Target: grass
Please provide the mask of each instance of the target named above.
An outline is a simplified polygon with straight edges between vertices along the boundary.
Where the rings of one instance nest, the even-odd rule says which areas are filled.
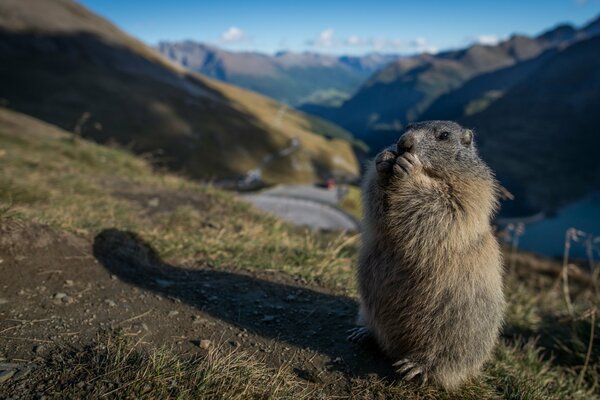
[[[33,384],[25,381],[19,389],[24,392],[30,390],[50,396],[64,397],[68,392],[69,398],[79,398],[176,399],[265,399],[269,398],[298,399],[309,398],[310,391],[304,386],[283,366],[278,369],[268,368],[256,355],[240,351],[233,353],[219,346],[210,347],[206,354],[182,356],[167,348],[144,349],[140,343],[118,333],[101,333],[97,340],[81,350],[75,350],[66,346],[46,359],[43,366],[48,376],[36,381],[36,388],[27,387]],[[60,375],[49,376],[58,369],[64,369]],[[70,368],[64,370],[65,358],[69,360]]]
[[[175,176],[154,171],[147,162],[123,150],[99,146],[27,117],[0,110],[0,219],[17,218],[39,222],[92,238],[105,227],[134,231],[156,248],[162,257],[180,263],[201,259],[217,268],[273,269],[296,275],[342,294],[355,296],[352,268],[357,253],[358,237],[343,235],[322,235],[294,228],[254,210],[228,193]],[[561,264],[519,253],[505,281],[508,307],[503,335],[492,360],[486,365],[483,375],[456,393],[397,384],[378,377],[345,377],[348,389],[339,396],[349,398],[524,399],[600,399],[598,380],[600,369],[600,325],[593,311],[598,308],[598,289],[574,279],[569,282],[572,314],[565,303],[560,277]],[[74,350],[67,346],[56,355],[61,360],[46,359],[43,371],[52,377],[52,386],[38,376],[42,389],[59,397],[168,398],[325,398],[326,387],[301,380],[284,363],[275,369],[267,367],[259,355],[238,350],[226,351],[217,346],[205,355],[179,354],[167,348],[132,342],[118,334],[107,333],[84,349]],[[560,273],[540,269],[539,264],[555,266]],[[348,200],[358,195],[358,189],[352,188]],[[72,365],[67,371],[59,366]]]

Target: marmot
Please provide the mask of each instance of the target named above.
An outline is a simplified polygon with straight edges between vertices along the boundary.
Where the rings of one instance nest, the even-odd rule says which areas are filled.
[[[380,152],[366,174],[363,190],[364,212],[363,241],[359,259],[357,276],[361,301],[358,328],[351,330],[349,339],[356,342],[372,336],[386,354],[396,361],[394,365],[404,380],[418,379],[431,382],[447,389],[453,389],[469,378],[476,375],[491,354],[497,340],[502,323],[505,304],[502,287],[502,258],[489,221],[497,208],[497,184],[491,171],[478,156],[473,139],[473,132],[449,121],[431,121],[408,125],[396,146]]]

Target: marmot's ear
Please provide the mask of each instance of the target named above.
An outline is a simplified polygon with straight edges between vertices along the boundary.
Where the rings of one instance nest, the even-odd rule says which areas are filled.
[[[465,146],[469,146],[473,143],[473,139],[474,133],[472,130],[468,129],[467,129],[463,131],[461,138],[461,143],[465,145]]]

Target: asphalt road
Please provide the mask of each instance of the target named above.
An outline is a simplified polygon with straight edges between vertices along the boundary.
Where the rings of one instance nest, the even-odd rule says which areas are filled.
[[[244,195],[243,198],[262,210],[273,214],[296,225],[308,226],[314,229],[355,231],[359,231],[359,224],[355,219],[339,209],[335,205],[337,201],[334,192],[310,186],[281,186],[258,194]]]

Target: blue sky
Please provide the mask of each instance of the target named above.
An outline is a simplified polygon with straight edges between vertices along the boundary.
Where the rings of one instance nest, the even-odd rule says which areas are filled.
[[[375,51],[390,53],[411,53],[421,51],[433,51],[459,47],[475,41],[491,43],[515,33],[536,34],[561,22],[568,22],[581,25],[600,14],[600,0],[542,0],[523,1],[511,0],[499,1],[477,0],[450,1],[436,0],[408,1],[357,1],[349,0],[261,1],[123,0],[78,0],[83,4],[152,46],[162,40],[171,41],[189,39],[213,44],[233,50],[253,50],[272,53],[281,50],[330,52],[340,54],[360,54]]]

